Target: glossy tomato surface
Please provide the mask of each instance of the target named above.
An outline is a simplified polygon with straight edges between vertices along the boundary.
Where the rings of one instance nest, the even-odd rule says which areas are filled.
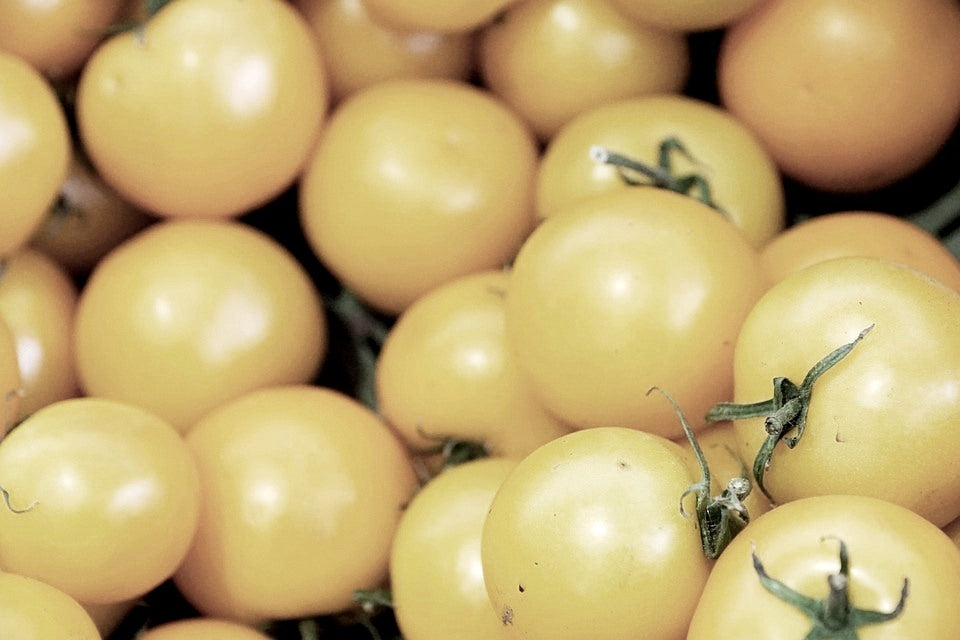
[[[0,573],[0,637],[21,640],[101,640],[101,636],[89,615],[75,600],[63,592],[39,580],[11,573]]]

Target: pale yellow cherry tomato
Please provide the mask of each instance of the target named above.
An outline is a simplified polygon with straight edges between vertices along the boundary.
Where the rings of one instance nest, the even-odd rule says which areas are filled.
[[[411,30],[424,30],[454,32],[464,32],[476,29],[491,21],[504,9],[519,0],[420,0],[413,2],[406,0],[363,0],[374,20],[394,28]]]
[[[381,311],[396,315],[425,292],[458,276],[499,267],[510,261],[533,226],[533,186],[538,152],[531,134],[518,116],[488,92],[462,82],[432,79],[396,79],[372,85],[343,102],[330,118],[300,185],[300,216],[306,238],[317,255],[344,284],[366,302]]]
[[[46,76],[57,79],[64,78],[78,70],[93,50],[107,34],[108,28],[118,19],[126,0],[5,0],[0,5],[0,49],[15,54],[29,63]]]
[[[51,86],[34,68],[20,58],[0,50],[0,192],[2,199],[0,210],[0,259],[24,245],[41,224],[67,173],[71,150],[71,145],[66,118]]]
[[[91,618],[79,603],[64,592],[39,580],[11,573],[0,573],[0,638],[15,640],[101,640],[101,636]]]
[[[172,425],[153,414],[132,405],[98,398],[74,398],[48,405],[25,419],[0,442],[0,486],[9,491],[14,508],[28,510],[18,513],[0,507],[0,568],[41,579],[84,603],[105,604],[138,598],[170,578],[184,557],[197,529],[201,490],[194,462],[184,441]]]
[[[321,300],[306,271],[282,245],[256,229],[236,221],[171,220],[153,225],[124,242],[97,265],[79,296],[75,326],[75,353],[78,378],[85,393],[134,403],[156,412],[184,431],[213,407],[255,388],[277,384],[307,382],[316,374],[327,350],[326,326]]]
[[[549,217],[563,206],[602,192],[630,187],[615,167],[599,164],[590,154],[591,147],[598,146],[653,166],[657,166],[660,146],[665,140],[674,139],[681,143],[690,157],[677,149],[669,154],[672,172],[676,176],[699,174],[707,181],[711,198],[758,248],[784,228],[786,215],[783,185],[776,165],[753,133],[724,109],[697,99],[674,94],[625,99],[598,106],[574,118],[553,137],[545,150],[538,170],[536,190],[536,204],[539,217]],[[633,177],[643,179],[641,175],[627,172]]]
[[[507,637],[500,617],[491,605],[485,586],[481,555],[481,532],[494,495],[516,463],[514,459],[492,457],[468,462],[448,469],[432,479],[418,492],[402,516],[391,551],[390,570],[393,609],[404,640],[488,640]]]
[[[363,0],[296,0],[295,5],[305,16],[317,34],[327,72],[332,100],[337,101],[359,89],[382,80],[399,77],[436,77],[466,80],[473,69],[473,36],[468,33],[443,33],[434,31],[399,29],[391,28],[371,20]]]
[[[762,269],[772,285],[794,272],[811,265],[832,258],[848,256],[860,256],[881,258],[903,263],[939,280],[960,292],[960,262],[939,239],[910,221],[893,215],[866,211],[848,211],[825,214],[808,219],[780,233],[762,248],[760,255]]]
[[[170,622],[152,628],[137,636],[137,640],[271,640],[268,636],[248,626],[229,621],[203,617],[198,617]]]
[[[445,438],[482,442],[493,455],[522,457],[540,445],[569,430],[544,409],[530,391],[519,370],[506,340],[504,310],[510,277],[507,271],[493,271],[464,276],[439,287],[414,302],[398,319],[389,332],[378,359],[376,371],[377,404],[382,414],[414,450],[437,448]]]
[[[610,101],[638,95],[679,92],[684,86],[690,67],[689,49],[684,35],[664,31],[626,16],[606,0],[528,0],[513,5],[496,21],[485,27],[479,38],[479,63],[485,85],[509,104],[525,119],[540,138],[546,140],[577,114]]]
[[[695,32],[721,28],[734,23],[763,0],[610,0],[612,4],[633,18],[663,29],[682,32]]]
[[[111,37],[89,58],[81,74],[76,97],[79,132],[94,165],[106,181],[131,202],[151,212],[167,216],[198,217],[226,217],[238,215],[268,201],[294,183],[313,146],[326,112],[328,97],[323,64],[310,26],[292,6],[281,0],[180,0],[167,5],[143,27]]]
[[[0,318],[0,433],[4,433],[17,422],[21,414],[21,398],[23,394],[22,381],[20,373],[15,339],[13,334],[4,321]]]
[[[294,618],[337,613],[352,607],[354,590],[378,587],[387,575],[391,542],[403,510],[418,484],[406,450],[380,417],[349,397],[329,389],[304,385],[275,387],[250,392],[206,415],[187,435],[187,442],[198,464],[204,496],[198,531],[191,550],[175,575],[176,586],[205,615],[251,623],[280,618]]]
[[[21,410],[26,415],[50,403],[75,396],[79,392],[73,354],[74,315],[77,299],[77,289],[67,272],[51,259],[36,250],[22,249],[7,258],[0,267],[0,316],[11,331],[15,340],[22,387]]]

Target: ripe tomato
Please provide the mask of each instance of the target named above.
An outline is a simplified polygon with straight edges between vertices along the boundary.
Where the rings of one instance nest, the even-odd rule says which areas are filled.
[[[0,637],[21,640],[101,640],[101,636],[89,615],[75,600],[58,589],[38,580],[10,573],[0,573]]]
[[[387,27],[371,19],[362,0],[296,0],[295,5],[305,16],[316,33],[322,50],[332,98],[338,102],[348,94],[379,81],[399,77],[434,77],[466,80],[473,68],[473,39],[470,33],[448,33],[402,30]]]
[[[393,325],[380,352],[376,370],[377,403],[381,413],[413,449],[420,450],[438,446],[445,437],[482,442],[493,455],[522,457],[540,445],[566,432],[567,428],[545,411],[535,399],[524,381],[507,344],[504,326],[504,308],[510,274],[505,271],[488,271],[461,277],[429,292],[412,304]]]
[[[32,66],[13,55],[0,50],[0,191],[3,195],[3,205],[0,209],[0,259],[25,244],[40,225],[60,186],[66,175],[71,151],[71,144],[65,116],[50,85]]]
[[[33,0],[5,0],[0,6],[0,49],[20,57],[46,76],[53,78],[64,78],[75,72],[84,62],[106,33],[108,27],[118,19],[125,0],[46,0],[40,3]]]
[[[141,29],[115,35],[98,48],[85,65],[77,90],[77,115],[80,134],[96,169],[123,197],[151,212],[167,216],[222,217],[239,215],[275,197],[296,179],[314,143],[327,107],[327,87],[322,63],[310,26],[292,6],[280,0],[178,0],[166,6]]]
[[[192,618],[166,623],[150,629],[137,636],[137,640],[269,640],[269,637],[247,626],[228,621],[209,618]]]
[[[714,565],[689,629],[688,640],[797,640],[812,629],[811,621],[798,610],[763,589],[750,555],[754,552],[768,575],[808,597],[819,599],[827,596],[827,576],[839,573],[839,541],[847,546],[849,565],[849,596],[852,607],[889,613],[897,605],[905,579],[909,579],[909,591],[902,614],[892,620],[863,627],[858,636],[822,635],[817,637],[858,637],[863,640],[953,640],[960,625],[960,609],[955,605],[960,594],[960,552],[939,529],[913,512],[888,502],[866,497],[835,495],[803,499],[779,506],[751,523],[734,539]]]
[[[500,12],[519,0],[419,0],[413,3],[406,0],[363,0],[371,15],[376,21],[393,28],[420,31],[463,32],[474,30],[493,20]]]
[[[703,425],[700,419],[715,402],[728,398],[732,390],[733,346],[742,321],[762,290],[756,252],[743,235],[717,212],[692,198],[656,188],[621,189],[580,201],[544,221],[524,244],[514,263],[505,310],[507,338],[521,370],[538,400],[561,420],[576,427],[615,426],[634,427],[674,438],[683,434],[670,405],[645,396],[652,385],[669,391],[698,428]]]
[[[571,433],[546,444],[522,460],[508,476],[495,496],[483,528],[481,554],[487,590],[506,636],[532,640],[560,638],[604,640],[677,640],[682,638],[710,569],[701,548],[695,520],[684,518],[679,509],[680,497],[693,481],[678,445],[654,435],[630,429],[603,427]]]
[[[8,491],[16,508],[33,507],[19,514],[0,507],[0,565],[2,569],[43,580],[85,603],[112,603],[139,597],[169,578],[184,557],[196,529],[200,500],[200,488],[194,463],[183,440],[170,424],[150,413],[132,405],[96,398],[76,398],[51,404],[28,417],[0,443],[0,483]]]
[[[191,550],[175,575],[175,583],[191,603],[206,615],[246,622],[303,617],[340,612],[352,606],[354,590],[376,588],[387,575],[390,546],[403,509],[416,487],[416,478],[406,451],[380,418],[354,400],[329,389],[306,386],[284,386],[253,391],[207,414],[186,436],[199,468],[204,498],[198,530]]]
[[[390,579],[393,609],[405,640],[488,640],[506,635],[498,613],[492,608],[486,591],[481,556],[481,534],[486,516],[496,491],[516,464],[515,460],[504,458],[487,458],[465,463],[446,470],[431,480],[414,498],[404,513],[397,530],[390,556]]]
[[[682,34],[666,32],[625,16],[606,0],[527,0],[513,5],[497,20],[484,28],[479,37],[479,64],[485,84],[515,109],[541,139],[548,139],[576,114],[609,101],[644,94],[680,92],[691,68],[687,42]]]
[[[717,74],[722,102],[758,136],[785,173],[814,188],[839,192],[862,192],[892,184],[925,164],[944,144],[960,119],[960,78],[954,62],[960,58],[960,6],[953,0],[923,0],[907,3],[897,0],[879,0],[867,3],[856,0],[773,0],[763,3],[727,30],[720,53]]]
[[[960,262],[935,236],[907,220],[893,215],[864,211],[847,211],[820,215],[792,227],[771,240],[760,252],[761,265],[771,284],[778,282],[792,273],[812,264],[836,257],[849,256],[865,256],[881,258],[903,263],[939,280],[960,292]]]
[[[790,275],[767,291],[752,309],[739,334],[734,358],[735,402],[754,403],[773,396],[773,377],[784,376],[799,385],[813,364],[873,324],[873,328],[853,350],[814,382],[804,433],[794,448],[776,447],[764,484],[778,503],[821,494],[856,494],[881,498],[908,507],[941,527],[960,515],[960,467],[953,440],[960,413],[960,293],[904,265],[876,258],[850,257],[823,261]],[[762,417],[736,421],[740,452],[744,459],[752,462],[767,436]]]
[[[539,166],[536,185],[536,206],[539,217],[547,217],[568,204],[607,191],[632,188],[615,167],[598,164],[590,155],[591,147],[599,146],[654,166],[658,164],[658,150],[663,141],[673,138],[681,142],[692,157],[675,150],[670,157],[674,176],[700,174],[708,181],[711,197],[756,246],[762,246],[785,226],[785,205],[783,187],[776,165],[753,134],[728,112],[711,104],[690,97],[665,95],[640,97],[611,102],[585,112],[566,124],[548,144]]]
[[[75,326],[75,351],[78,376],[85,393],[131,402],[157,412],[183,431],[210,409],[246,391],[262,386],[309,381],[317,371],[326,351],[326,325],[320,298],[303,267],[280,245],[261,232],[239,222],[182,220],[158,223],[126,241],[99,263],[79,296]]]
[[[22,249],[7,258],[0,270],[0,317],[11,331],[15,340],[22,387],[21,410],[26,415],[50,403],[75,396],[78,390],[73,353],[74,315],[78,291],[66,271],[47,256],[32,249]]]
[[[354,293],[380,311],[396,314],[433,287],[468,273],[497,268],[510,260],[533,225],[532,200],[537,151],[531,135],[516,115],[488,93],[464,83],[431,79],[407,79],[381,82],[358,93],[340,105],[326,126],[300,187],[301,220],[306,237],[319,257]]]
[[[86,160],[74,153],[66,178],[61,187],[58,199],[40,227],[31,238],[31,245],[51,257],[75,275],[87,275],[96,263],[111,249],[155,220],[122,198],[98,176]]]
[[[21,398],[23,391],[18,361],[16,342],[13,334],[2,319],[0,319],[0,433],[5,434],[9,428],[17,422],[21,414]]]
[[[719,2],[712,0],[611,0],[612,4],[636,19],[659,28],[681,32],[702,31],[724,27],[738,20],[753,7],[759,4],[762,0],[726,0]]]

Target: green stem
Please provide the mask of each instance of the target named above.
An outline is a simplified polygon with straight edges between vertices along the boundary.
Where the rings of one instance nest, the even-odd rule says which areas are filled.
[[[930,232],[939,236],[943,234],[944,229],[956,221],[960,215],[960,181],[954,187],[928,207],[907,216],[909,220]]]

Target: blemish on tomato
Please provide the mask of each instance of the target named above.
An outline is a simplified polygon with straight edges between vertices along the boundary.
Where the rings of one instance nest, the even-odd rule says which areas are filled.
[[[512,625],[513,619],[513,610],[509,605],[505,605],[502,612],[501,621],[504,626]]]
[[[518,590],[520,593],[524,593],[525,592],[525,588],[522,584],[518,584]]]

